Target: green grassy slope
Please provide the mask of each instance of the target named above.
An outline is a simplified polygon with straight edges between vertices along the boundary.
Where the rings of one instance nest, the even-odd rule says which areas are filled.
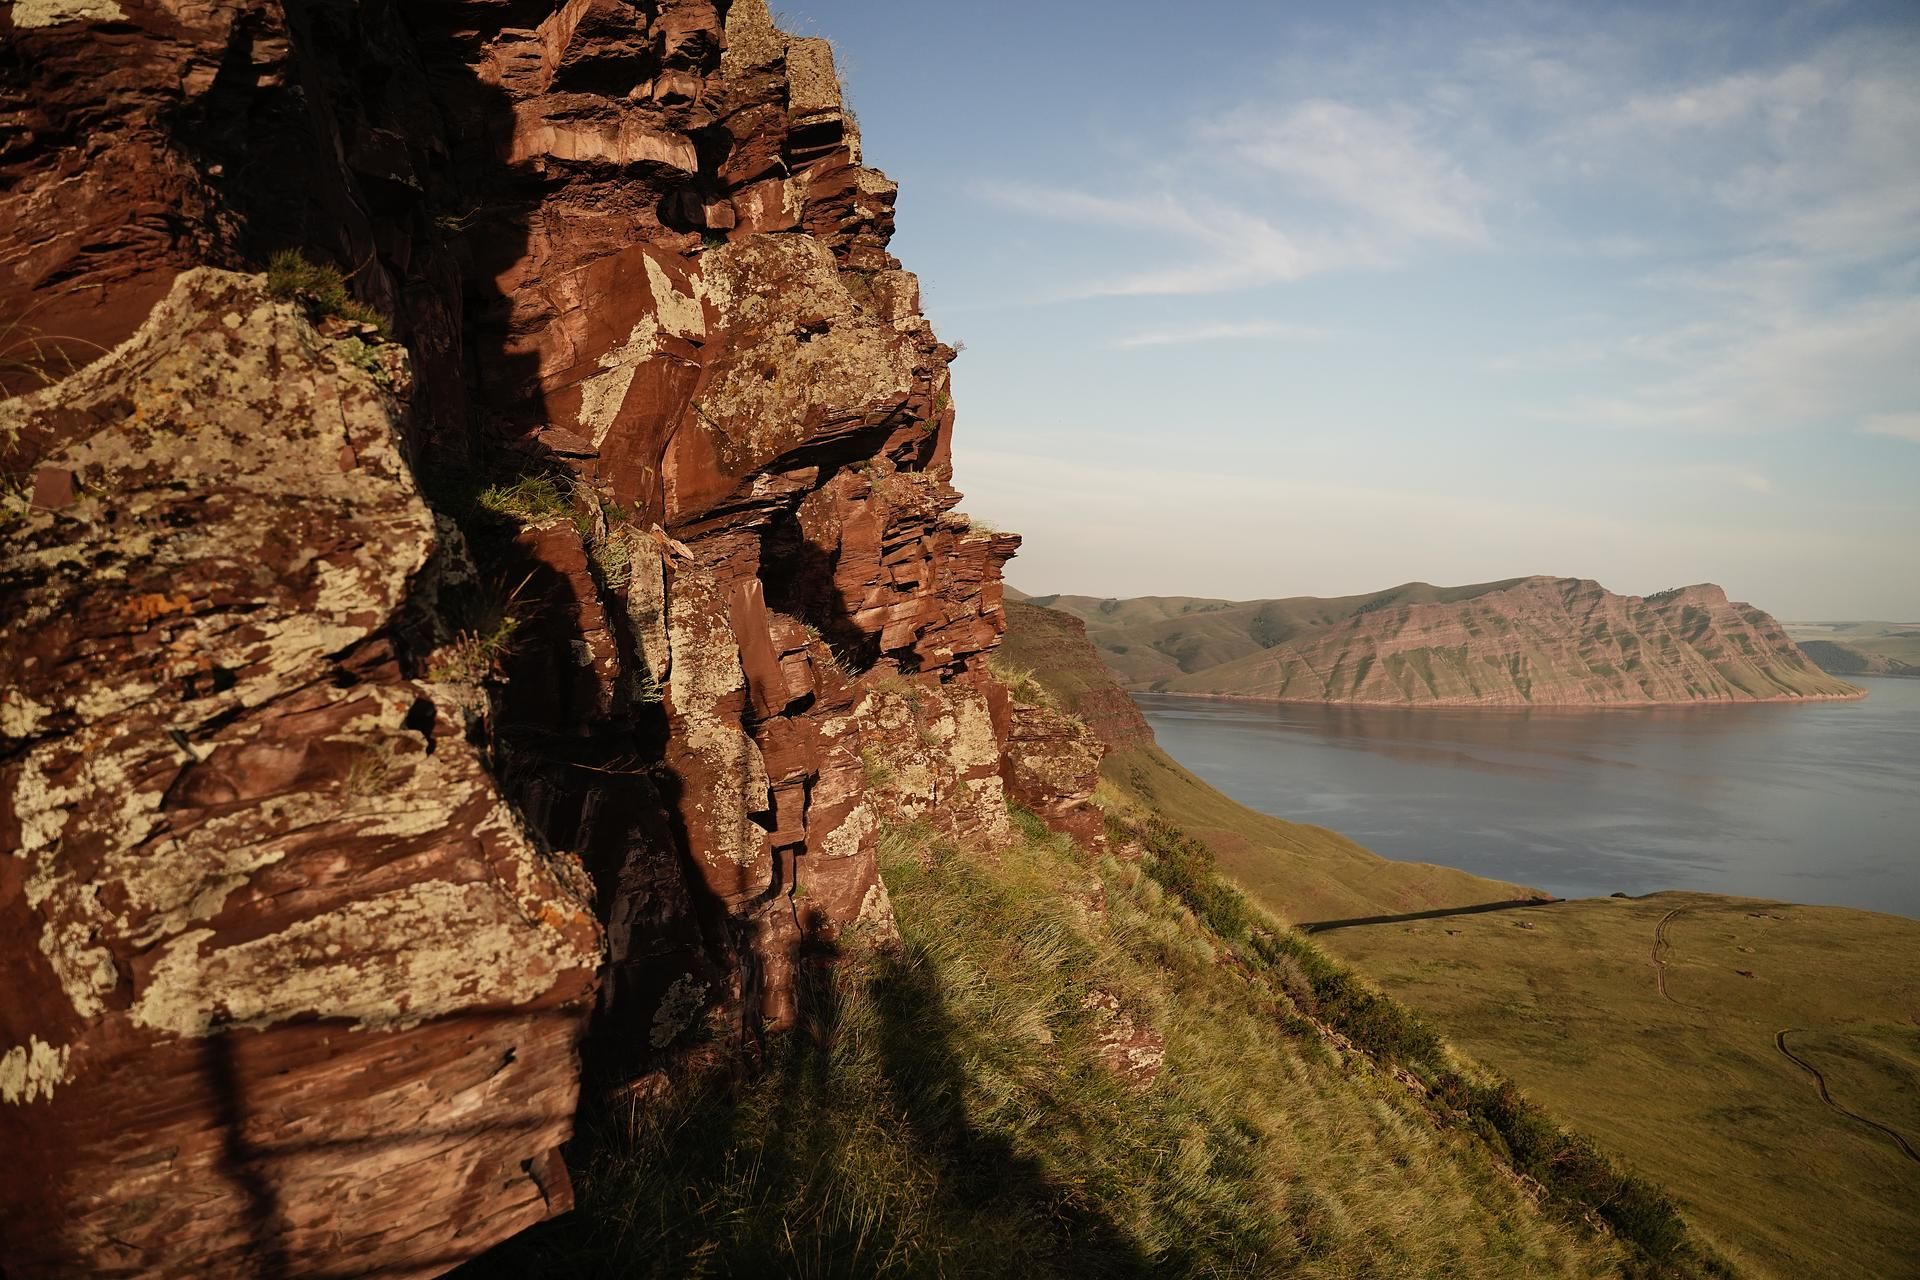
[[[1130,699],[1116,687],[1099,656],[1064,615],[1034,605],[1008,604],[1009,627],[1001,650],[1005,662],[1029,670],[1062,709],[1082,716],[1114,749],[1102,768],[1116,798],[1156,811],[1213,846],[1224,871],[1271,909],[1289,920],[1302,922],[1408,912],[1538,896],[1536,891],[1437,865],[1386,860],[1326,828],[1288,822],[1254,812],[1213,789],[1160,750]]]
[[[1469,1124],[1441,1120],[1419,1093],[1366,1055],[1330,1045],[1248,950],[1230,945],[1140,867],[1088,855],[1019,814],[1024,840],[999,856],[962,851],[910,830],[888,833],[882,859],[898,919],[898,942],[869,934],[845,940],[806,989],[800,1029],[766,1044],[762,1071],[686,1081],[659,1100],[605,1113],[578,1164],[581,1208],[468,1268],[467,1276],[1073,1276],[1527,1277],[1619,1275],[1630,1251],[1532,1195]],[[1148,1062],[1164,1054],[1152,1079],[1116,1068],[1115,1042]]]
[[[1920,1276],[1920,1168],[1888,1134],[1823,1103],[1812,1076],[1781,1052],[1777,1039],[1823,1074],[1834,1103],[1920,1143],[1920,920],[1863,912],[1669,892],[1637,900],[1587,900],[1488,915],[1347,928],[1315,936],[1432,1019],[1455,1044],[1509,1074],[1548,1109],[1668,1186],[1698,1224],[1747,1275],[1789,1277]]]

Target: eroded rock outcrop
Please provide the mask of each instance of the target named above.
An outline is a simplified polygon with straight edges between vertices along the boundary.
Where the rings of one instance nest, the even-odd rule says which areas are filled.
[[[925,822],[986,850],[1007,836],[1005,738],[1022,733],[983,662],[1003,631],[1000,571],[1019,539],[977,529],[953,509],[949,359],[888,247],[894,187],[862,160],[825,43],[779,33],[761,0],[425,5],[43,0],[0,9],[0,107],[18,127],[0,153],[0,301],[10,329],[0,463],[28,483],[6,497],[0,731],[0,978],[0,1138],[32,1162],[0,1195],[0,1253],[10,1274],[435,1274],[569,1202],[556,1147],[570,1129],[586,1032],[595,1087],[635,1076],[695,1040],[736,1052],[793,1015],[793,965],[849,927],[891,925],[873,848],[887,822]],[[289,249],[339,268],[347,289],[260,276],[270,254]],[[1048,813],[1071,821],[1092,774],[1060,745]]]
[[[1860,690],[1815,668],[1771,616],[1707,583],[1643,597],[1620,596],[1589,580],[1535,577],[1454,589],[1415,583],[1368,596],[1239,602],[1182,599],[1094,600],[1084,597],[1046,597],[1042,602],[1085,619],[1106,659],[1132,688],[1281,701],[1341,702],[1365,705],[1552,706],[1676,704],[1860,697]]]
[[[444,689],[407,678],[396,650],[415,602],[448,574],[447,557],[400,450],[402,356],[319,336],[293,303],[271,299],[256,278],[203,269],[183,273],[140,331],[108,357],[35,396],[0,403],[0,448],[39,459],[33,506],[9,512],[0,581],[9,641],[0,651],[0,981],[8,995],[0,1014],[0,1125],[11,1168],[0,1204],[0,1236],[10,1274],[140,1274],[315,1267],[336,1251],[374,1270],[430,1271],[470,1235],[534,1223],[569,1202],[558,1154],[578,1092],[578,1033],[601,957],[600,930],[578,862],[545,850],[505,800]]]

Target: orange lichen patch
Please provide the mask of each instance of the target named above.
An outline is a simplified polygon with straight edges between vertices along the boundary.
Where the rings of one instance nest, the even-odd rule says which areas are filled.
[[[165,616],[175,613],[190,614],[194,607],[192,599],[183,593],[177,592],[170,596],[158,593],[137,595],[129,599],[124,606],[124,612],[128,620],[137,626],[144,627]]]

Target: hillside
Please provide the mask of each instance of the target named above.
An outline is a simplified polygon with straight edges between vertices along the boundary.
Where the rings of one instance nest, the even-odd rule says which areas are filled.
[[[1920,1275],[1914,1206],[1920,1203],[1920,1164],[1906,1150],[1920,1148],[1920,1047],[1914,1032],[1920,994],[1911,958],[1920,952],[1920,921],[1868,912],[1689,893],[1660,893],[1636,900],[1580,900],[1506,913],[1344,928],[1314,937],[1428,1016],[1458,1046],[1510,1075],[1554,1113],[1667,1187],[1743,1276],[1789,1279]]]
[[[1212,844],[1224,869],[1272,910],[1292,921],[1314,921],[1400,913],[1544,896],[1539,892],[1446,867],[1385,859],[1326,828],[1284,821],[1248,810],[1205,784],[1159,748],[1138,708],[1105,670],[1080,621],[1057,610],[1009,601],[1000,661],[1031,673],[1061,709],[1084,719],[1111,748],[1100,769],[1113,795],[1162,814]]]
[[[1313,939],[1419,1011],[1471,1057],[1512,1077],[1553,1114],[1668,1189],[1739,1274],[1787,1279],[1920,1273],[1910,1211],[1920,1174],[1898,1143],[1920,1144],[1920,1060],[1912,1037],[1919,990],[1908,958],[1920,948],[1920,921],[1854,910],[1666,892],[1638,900],[1608,898],[1525,905],[1498,911],[1383,920],[1314,930]],[[1109,760],[1109,803],[1122,812],[1160,802],[1215,847],[1222,867],[1262,905],[1295,920],[1409,915],[1417,908],[1364,905],[1391,901],[1426,870],[1380,859],[1333,833],[1256,814],[1210,788],[1154,748],[1148,735]],[[1031,661],[1036,681],[1066,705],[1100,694],[1091,645],[1073,646],[1074,620],[1031,605],[1010,609],[1006,651]],[[1459,904],[1492,898],[1487,882],[1448,881],[1435,897]],[[1321,869],[1353,885],[1336,912],[1310,886]],[[1776,1041],[1783,1031],[1792,1053],[1821,1072],[1836,1105],[1825,1104],[1812,1078]]]
[[[1783,628],[1809,658],[1824,671],[1841,676],[1879,676],[1920,677],[1920,625],[1853,621],[1847,622],[1782,623]]]
[[[1468,1125],[1433,1112],[1386,1062],[1325,1036],[1299,1014],[1282,970],[1221,935],[1161,884],[1165,866],[1095,855],[1021,815],[1018,844],[989,858],[913,827],[890,830],[880,848],[897,927],[850,932],[805,989],[798,1028],[767,1043],[762,1070],[718,1078],[662,1079],[599,1118],[580,1166],[582,1208],[467,1268],[465,1277],[700,1276],[934,1277],[1365,1276],[1579,1277],[1624,1274],[1632,1252],[1534,1193]],[[1681,1256],[1654,1274],[1695,1274]]]
[[[1816,668],[1764,611],[1729,600],[1718,587],[1700,584],[1644,598],[1619,596],[1587,580],[1534,577],[1456,587],[1412,583],[1373,594],[1327,599],[1308,597],[1240,602],[1178,597],[1102,600],[1077,596],[1036,597],[1033,601],[1081,617],[1103,658],[1128,688],[1281,701],[1342,702],[1371,705],[1530,706],[1636,705],[1858,697],[1861,691]]]

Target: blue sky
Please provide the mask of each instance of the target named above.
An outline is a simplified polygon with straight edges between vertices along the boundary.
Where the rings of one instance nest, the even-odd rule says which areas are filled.
[[[935,327],[967,350],[955,366],[957,481],[974,516],[1028,536],[1008,578],[1029,591],[1248,597],[1354,593],[1415,579],[1452,584],[1537,573],[1584,576],[1635,594],[1708,579],[1787,618],[1920,618],[1920,3],[1574,5],[1002,3],[950,5],[813,0],[779,12],[788,29],[832,38],[871,162],[902,183],[896,252],[920,277]]]

